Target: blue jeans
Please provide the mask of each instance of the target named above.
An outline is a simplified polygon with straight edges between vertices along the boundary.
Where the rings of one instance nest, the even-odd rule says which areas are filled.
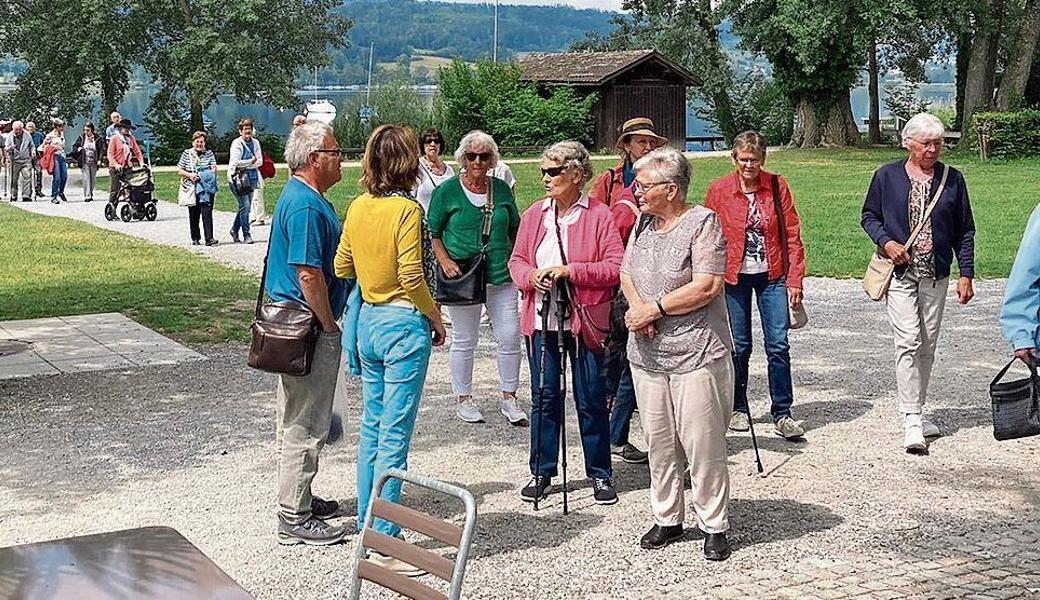
[[[610,418],[610,442],[612,446],[622,446],[629,443],[630,424],[636,407],[635,394],[631,370],[627,357],[627,353],[623,348],[610,354],[607,361],[607,385],[614,398]]]
[[[751,312],[752,308],[752,292],[756,297],[758,308],[762,323],[768,367],[768,378],[771,401],[771,411],[774,421],[790,415],[793,402],[793,391],[788,337],[789,321],[788,297],[784,277],[770,283],[767,273],[755,274],[740,274],[737,285],[725,285],[725,294],[734,344],[733,358],[735,371],[734,411],[747,412],[747,393],[749,361],[752,350]]]
[[[237,233],[240,229],[244,236],[250,236],[250,228],[249,217],[252,199],[252,193],[237,196],[238,206],[236,217],[231,229],[232,233]]]
[[[372,490],[381,475],[390,468],[407,469],[407,458],[432,347],[429,320],[415,309],[389,305],[373,305],[365,303],[361,308],[358,323],[358,333],[364,409],[360,425],[357,466],[358,510],[357,526],[360,531],[367,517]],[[397,504],[401,491],[401,481],[390,480],[379,497]],[[376,518],[372,529],[390,536],[397,536],[401,530],[398,525]]]
[[[53,176],[51,190],[51,194],[52,198],[57,197],[64,194],[65,189],[68,178],[68,169],[65,157],[58,153],[54,153],[54,157]]]
[[[545,374],[541,369],[542,332],[536,330],[532,337],[527,338],[527,350],[532,378],[531,384],[532,398],[530,467],[532,474],[554,477],[558,474],[557,468],[561,430],[561,416],[563,409],[560,387],[561,356],[556,332],[546,332],[547,352]],[[589,351],[580,342],[576,350],[573,336],[566,334],[567,353],[571,361],[571,384],[576,407],[585,461],[586,477],[610,478],[612,474],[609,441],[609,417],[606,405],[605,382],[601,375],[603,357]],[[546,390],[542,390],[543,375],[547,384]]]

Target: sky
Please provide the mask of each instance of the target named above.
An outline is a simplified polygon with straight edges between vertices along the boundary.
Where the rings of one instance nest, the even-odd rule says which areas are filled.
[[[502,4],[552,5],[565,5],[577,8],[593,8],[603,10],[619,10],[621,5],[622,0],[500,0]],[[445,0],[451,2],[491,2],[494,0]]]

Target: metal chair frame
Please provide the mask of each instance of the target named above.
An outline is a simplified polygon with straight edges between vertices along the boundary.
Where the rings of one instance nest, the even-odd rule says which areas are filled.
[[[349,599],[356,600],[360,598],[362,578],[415,600],[459,600],[467,561],[476,526],[476,502],[472,494],[466,489],[424,476],[392,468],[382,474],[372,492],[368,510],[356,545],[355,559],[351,569]],[[465,522],[461,528],[413,509],[380,499],[382,491],[389,479],[395,479],[458,498],[465,505]],[[434,552],[372,530],[375,517],[396,523],[404,528],[413,530],[456,548],[457,552],[454,562]],[[449,592],[445,595],[421,582],[403,576],[377,565],[366,558],[367,549],[373,549],[423,569],[449,583]]]

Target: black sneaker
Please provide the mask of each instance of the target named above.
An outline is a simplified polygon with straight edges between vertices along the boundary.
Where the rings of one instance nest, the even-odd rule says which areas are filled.
[[[729,558],[731,554],[730,547],[725,533],[715,533],[713,534],[706,534],[704,545],[704,554],[706,559],[713,561],[723,561]]]
[[[526,502],[534,502],[537,497],[540,500],[547,498],[551,484],[551,477],[543,476],[532,476],[528,484],[520,491],[521,499]]]
[[[323,546],[339,543],[345,538],[347,531],[346,526],[332,526],[313,516],[306,521],[295,525],[287,523],[279,516],[278,521],[278,542],[283,545],[292,545],[301,544]]]
[[[663,548],[673,542],[678,540],[684,536],[683,525],[665,526],[660,526],[655,524],[640,540],[640,546],[645,549],[658,549]]]
[[[593,478],[592,481],[595,503],[603,505],[611,505],[618,502],[618,496],[612,485],[610,479]]]
[[[214,246],[218,244],[218,240],[214,239],[210,239],[205,242],[206,247],[207,246]]]
[[[240,243],[240,239],[237,231],[231,230],[229,233],[234,243]]]
[[[648,453],[638,449],[629,443],[619,446],[611,446],[611,453],[619,458],[624,462],[632,464],[644,464],[648,462]]]
[[[341,508],[338,502],[333,500],[325,500],[316,496],[312,496],[311,507],[311,511],[313,516],[320,519],[324,519],[341,516]]]
[[[254,242],[250,235],[246,234],[243,238],[243,243],[248,244],[253,244]]]

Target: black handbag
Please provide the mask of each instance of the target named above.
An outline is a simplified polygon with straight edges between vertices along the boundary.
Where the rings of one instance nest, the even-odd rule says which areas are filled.
[[[488,196],[483,209],[483,220],[481,230],[481,249],[477,254],[466,259],[455,260],[462,275],[454,278],[448,278],[438,263],[435,273],[436,282],[435,289],[435,298],[439,304],[449,306],[467,306],[484,304],[486,300],[486,290],[488,270],[488,262],[487,251],[494,208],[493,191],[493,182],[489,177]]]
[[[1018,358],[1013,358],[997,375],[990,384],[990,393],[992,405],[994,436],[997,440],[1010,440],[1040,434],[1040,380],[1038,376],[1036,363],[1032,360],[1028,364],[1030,372],[1030,378],[1007,382],[999,382]]]
[[[251,343],[247,360],[249,367],[275,374],[302,377],[310,374],[314,354],[321,329],[319,320],[307,305],[293,301],[263,301],[270,247],[265,259],[256,306],[255,317],[251,327]]]
[[[236,196],[240,196],[252,193],[255,189],[249,174],[250,169],[243,169],[241,168],[236,170],[232,176],[231,185]],[[248,148],[250,152],[250,158],[256,158],[251,144],[245,144],[243,141],[243,149]]]

